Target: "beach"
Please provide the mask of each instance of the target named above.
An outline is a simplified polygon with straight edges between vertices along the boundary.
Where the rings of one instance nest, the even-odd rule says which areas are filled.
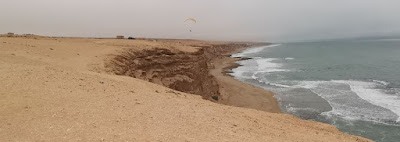
[[[226,56],[218,57],[214,61],[215,68],[210,71],[211,74],[216,77],[217,82],[220,86],[220,91],[222,98],[221,103],[223,104],[235,106],[255,109],[264,111],[268,112],[279,113],[280,111],[277,100],[273,97],[275,93],[244,83],[239,81],[235,79],[231,76],[227,74],[234,68],[240,66],[236,62],[239,60],[244,60],[241,58],[234,58]],[[230,54],[228,55],[242,51],[240,49],[227,54]]]
[[[219,42],[192,40],[145,40],[101,39],[71,38],[54,38],[39,36],[0,36],[0,104],[0,141],[7,141],[371,141],[364,138],[343,133],[334,126],[314,121],[302,120],[292,115],[280,113],[277,102],[272,93],[240,82],[224,73],[239,59],[230,58],[229,55],[259,44]]]

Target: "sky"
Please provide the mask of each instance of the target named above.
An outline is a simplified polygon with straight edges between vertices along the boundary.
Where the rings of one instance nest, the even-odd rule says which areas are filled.
[[[241,41],[259,41],[280,42],[345,38],[400,35],[400,1],[396,0],[1,0],[0,9],[0,33],[14,32],[20,34],[35,34],[51,36],[98,37],[112,37],[119,35],[138,37],[199,39],[208,40]],[[196,18],[198,22],[194,24],[184,23],[185,18]]]

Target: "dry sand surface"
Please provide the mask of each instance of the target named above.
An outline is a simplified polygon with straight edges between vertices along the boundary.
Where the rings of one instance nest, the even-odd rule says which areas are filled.
[[[69,38],[51,38],[30,36],[28,37],[0,37],[0,141],[280,141],[369,141],[363,138],[344,134],[331,125],[315,122],[302,120],[290,115],[262,111],[219,104],[205,99],[200,96],[173,90],[166,87],[143,80],[125,76],[115,75],[105,67],[108,61],[124,51],[132,49],[138,51],[157,48],[193,53],[206,45],[220,44],[202,41],[190,41],[168,40],[155,42],[142,40],[89,39]]]

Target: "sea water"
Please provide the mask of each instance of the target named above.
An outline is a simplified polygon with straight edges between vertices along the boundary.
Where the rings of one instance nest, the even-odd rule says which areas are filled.
[[[231,74],[238,80],[275,92],[281,109],[283,112],[295,115],[303,119],[318,121],[334,125],[342,131],[350,134],[362,136],[376,141],[389,142],[400,142],[400,40],[393,39],[389,40],[357,40],[314,42],[292,43],[276,44],[276,45],[253,48],[231,56],[236,57],[248,57],[252,59],[237,62],[243,66],[235,68]]]

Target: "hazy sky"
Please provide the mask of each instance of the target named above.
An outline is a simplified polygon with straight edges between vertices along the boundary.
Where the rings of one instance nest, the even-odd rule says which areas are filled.
[[[280,41],[287,41],[321,39],[382,35],[400,35],[400,0],[395,0],[0,0],[0,33],[12,32],[19,33],[29,33],[45,35],[62,36],[112,37],[118,35],[140,37],[185,38],[191,38],[213,40],[225,40]],[[183,21],[190,17],[196,18],[198,23],[192,25],[192,33],[188,30]]]

